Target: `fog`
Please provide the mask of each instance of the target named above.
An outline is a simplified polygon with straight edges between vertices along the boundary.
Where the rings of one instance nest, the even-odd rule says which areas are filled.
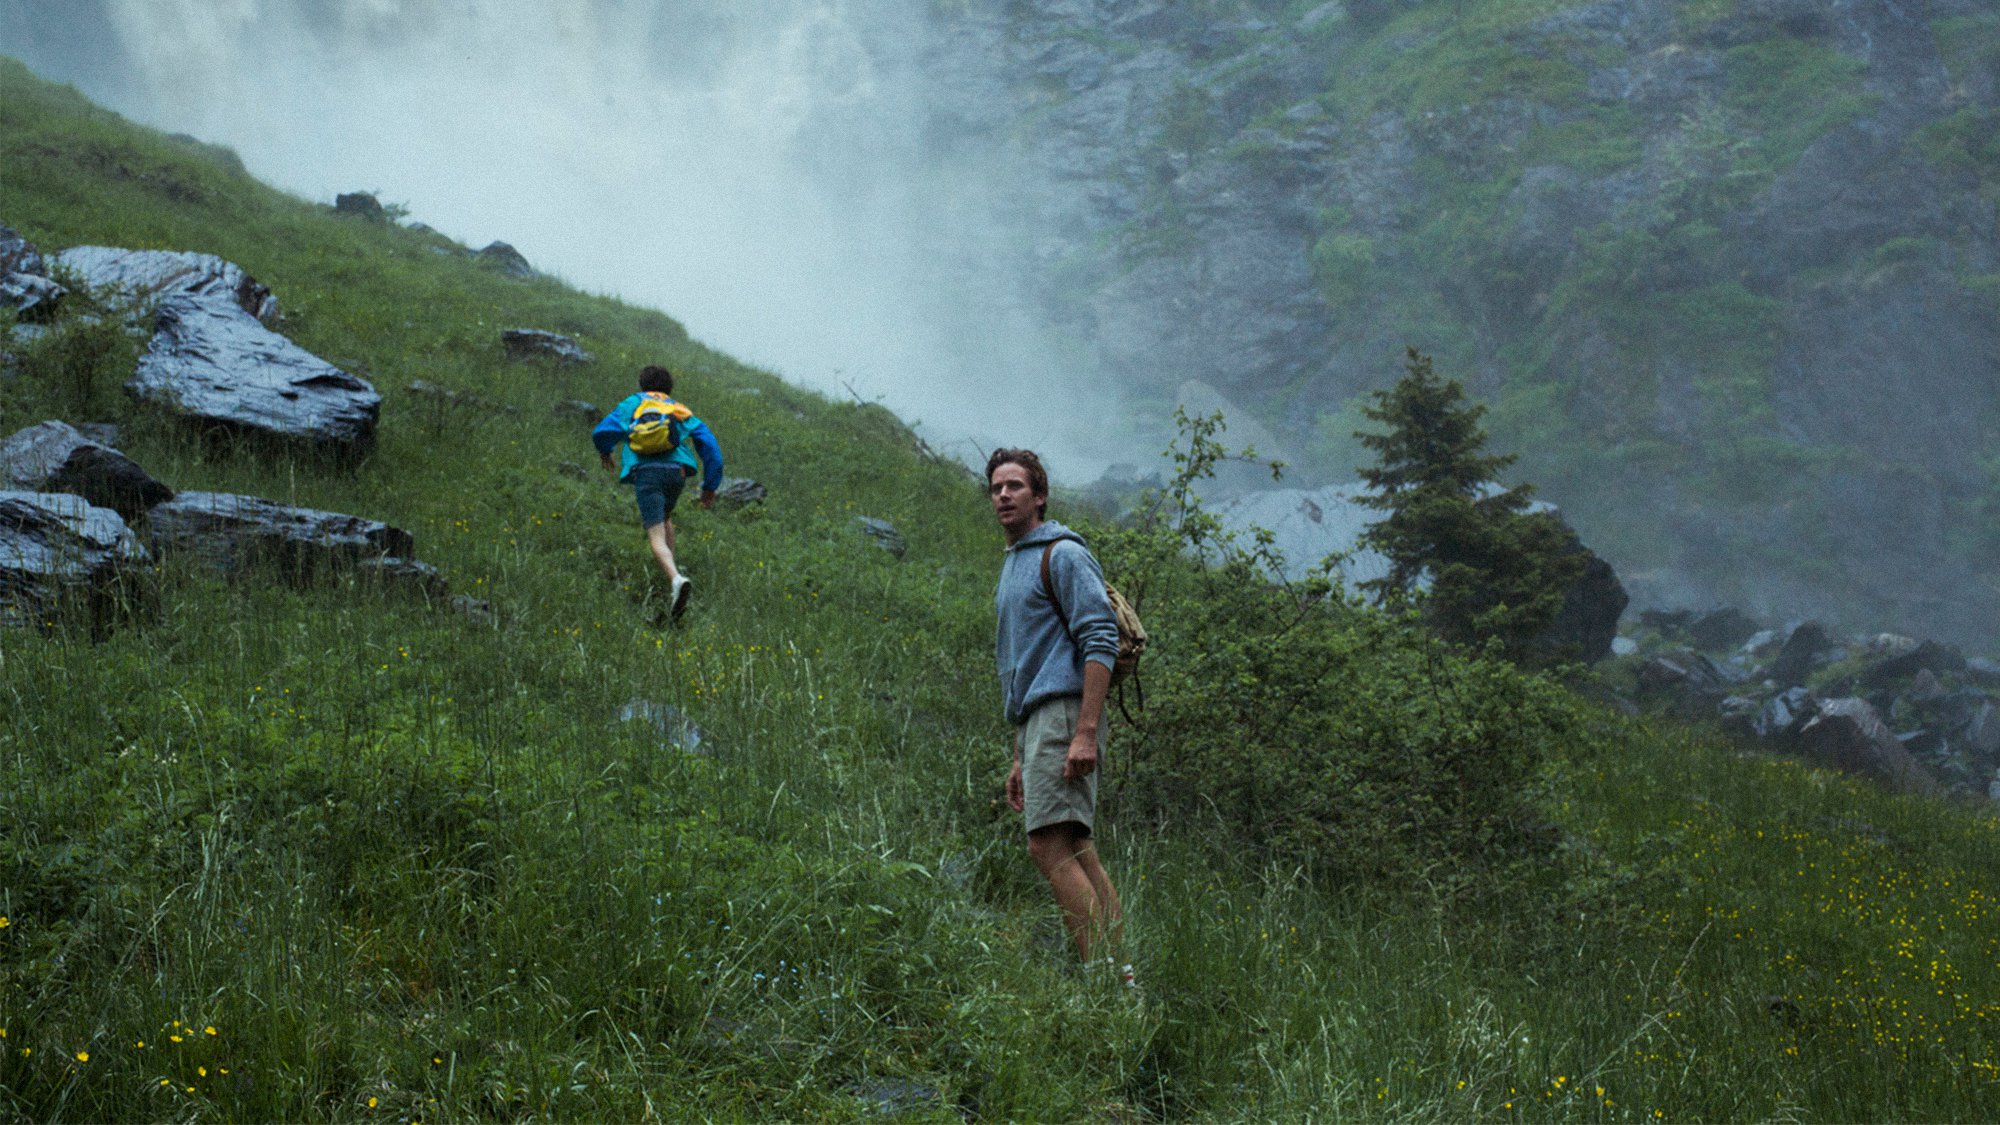
[[[472,248],[504,239],[540,268],[582,288],[668,311],[704,342],[822,392],[883,402],[938,446],[968,460],[997,442],[1043,447],[1061,476],[1084,480],[1132,451],[1107,449],[1099,384],[1077,357],[1086,352],[1036,320],[1026,296],[1037,282],[1019,267],[1038,232],[1024,201],[1042,190],[996,141],[957,137],[941,145],[925,117],[930,4],[915,0],[0,0],[0,50],[136,121],[234,148],[258,178],[312,201],[363,189]]]

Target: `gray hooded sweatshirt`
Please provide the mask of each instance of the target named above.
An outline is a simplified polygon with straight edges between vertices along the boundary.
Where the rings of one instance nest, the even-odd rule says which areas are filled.
[[[1100,566],[1076,533],[1053,520],[1041,524],[1007,549],[996,591],[996,658],[1008,722],[1019,725],[1042,700],[1067,695],[1081,695],[1083,688],[1082,666],[1086,659],[1113,668],[1118,650],[1117,620],[1108,600]],[[1041,582],[1042,549],[1055,542],[1049,561],[1051,583],[1069,623],[1068,633]]]

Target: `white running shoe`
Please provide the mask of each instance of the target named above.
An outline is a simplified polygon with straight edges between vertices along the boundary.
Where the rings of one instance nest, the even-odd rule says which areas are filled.
[[[672,620],[677,621],[685,611],[691,591],[691,579],[684,575],[674,578],[671,585],[671,604],[670,615]]]

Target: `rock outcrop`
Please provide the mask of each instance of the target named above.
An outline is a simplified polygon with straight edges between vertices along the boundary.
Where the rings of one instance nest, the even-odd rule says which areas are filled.
[[[569,337],[549,331],[533,329],[503,329],[501,334],[503,346],[508,358],[515,361],[546,360],[564,364],[581,364],[594,362],[594,357]]]
[[[12,309],[20,320],[31,322],[44,321],[52,317],[67,291],[49,276],[46,260],[36,247],[11,228],[0,224],[0,308]]]
[[[371,448],[382,399],[367,382],[329,364],[261,325],[254,317],[232,305],[181,293],[163,301],[157,310],[155,334],[128,387],[137,397],[204,424],[245,430],[352,453]]]
[[[214,255],[182,251],[136,250],[99,246],[72,247],[57,256],[58,265],[80,277],[100,299],[133,304],[152,304],[179,295],[231,304],[258,320],[268,322],[278,317],[278,301],[269,289],[238,266]]]
[[[52,420],[21,430],[0,444],[0,486],[32,492],[71,493],[98,507],[112,509],[129,522],[137,519],[151,507],[172,498],[175,492],[116,449],[98,442],[64,422]]]
[[[270,567],[289,580],[304,583],[332,573],[356,570],[366,564],[378,572],[393,573],[396,569],[388,560],[408,560],[414,556],[414,539],[409,533],[381,522],[347,514],[287,506],[260,497],[214,492],[184,492],[150,511],[147,537],[158,554],[191,557],[214,572],[232,577],[260,567]]]
[[[47,628],[70,610],[85,613],[93,629],[102,628],[148,601],[150,585],[145,570],[152,557],[117,512],[92,505],[77,495],[0,490],[0,626]]]

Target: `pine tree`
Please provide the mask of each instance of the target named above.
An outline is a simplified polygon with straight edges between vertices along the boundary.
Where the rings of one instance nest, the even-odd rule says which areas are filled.
[[[1485,452],[1484,406],[1468,402],[1459,382],[1438,377],[1428,356],[1409,349],[1405,375],[1391,388],[1373,393],[1363,414],[1385,430],[1354,435],[1377,455],[1378,465],[1360,471],[1371,492],[1360,501],[1388,514],[1364,533],[1361,541],[1390,559],[1391,572],[1362,586],[1384,596],[1416,595],[1431,626],[1446,640],[1474,645],[1497,636],[1513,659],[1526,661],[1538,655],[1530,642],[1552,622],[1562,606],[1563,590],[1580,575],[1586,555],[1566,526],[1551,513],[1530,511],[1531,486],[1499,487],[1495,478],[1516,458]]]

